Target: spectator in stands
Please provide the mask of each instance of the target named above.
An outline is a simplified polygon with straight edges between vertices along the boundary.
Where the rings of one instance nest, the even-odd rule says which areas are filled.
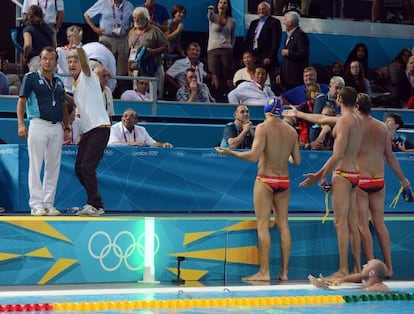
[[[408,100],[406,107],[406,109],[414,109],[414,96],[411,96]]]
[[[64,46],[57,47],[56,49],[58,56],[57,72],[60,74],[69,74],[67,59],[67,54],[70,50],[75,48],[74,45],[74,38],[73,33],[78,31],[81,42],[83,37],[83,32],[82,28],[76,25],[72,25],[66,29],[66,33],[68,44]],[[62,77],[65,87],[66,92],[72,93],[73,78],[71,77]]]
[[[57,62],[57,53],[53,47],[44,47],[40,53],[40,67],[39,71],[27,73],[24,77],[17,104],[18,136],[27,140],[29,160],[28,184],[29,188],[29,205],[31,209],[31,215],[37,216],[50,215],[59,215],[60,213],[54,206],[56,190],[60,168],[62,143],[62,137],[66,143],[69,139],[69,132],[67,108],[64,102],[65,94],[63,83],[55,73],[55,69]],[[30,120],[30,127],[28,131],[24,119],[26,106],[27,115]]]
[[[153,139],[148,133],[144,127],[137,125],[138,119],[138,115],[134,110],[130,109],[126,109],[122,116],[122,121],[115,124],[111,127],[111,134],[109,140],[108,145],[118,145],[141,146],[151,146],[162,147],[169,148],[174,146],[167,142],[159,142]]]
[[[114,0],[110,1],[106,0],[98,0],[84,13],[84,17],[87,23],[90,27],[99,37],[99,42],[105,42],[108,48],[113,54],[116,60],[116,75],[127,75],[127,44],[126,37],[132,18],[132,13],[134,9],[133,5],[128,0]],[[92,19],[100,14],[99,27],[97,27]]]
[[[300,17],[298,13],[294,11],[289,11],[284,14],[283,23],[287,32],[286,40],[281,51],[282,59],[280,70],[280,74],[276,78],[276,83],[281,84],[284,89],[288,90],[302,84],[302,77],[304,69],[308,66],[309,62],[310,46],[309,40],[307,34],[299,27]]]
[[[20,89],[21,81],[18,74],[13,73],[9,73],[11,72],[9,68],[10,64],[7,58],[3,57],[0,57],[0,71],[2,72],[7,76],[9,89],[8,94],[13,95],[18,95]]]
[[[111,89],[107,86],[109,79],[111,76],[111,74],[108,69],[107,69],[102,65],[101,64],[96,62],[95,64],[91,66],[94,62],[95,61],[89,62],[89,63],[94,72],[97,74],[99,80],[106,111],[107,111],[110,121],[111,125],[112,123],[112,118],[115,114],[114,110],[114,106],[113,97]]]
[[[335,61],[331,64],[329,72],[330,78],[331,78],[334,76],[338,76],[342,77],[344,75],[344,71],[343,64],[339,61]]]
[[[404,107],[407,103],[410,97],[414,95],[414,56],[410,56],[407,62],[405,71],[402,72],[399,78],[399,82],[398,91],[400,107]]]
[[[364,73],[364,69],[359,61],[355,60],[355,61],[350,62],[346,68],[345,69],[344,78],[346,87],[347,85],[356,89],[358,93],[365,93],[369,95],[371,95],[371,89],[370,84]]]
[[[392,141],[392,150],[395,152],[410,152],[414,151],[414,145],[408,141],[405,135],[397,132],[397,131],[404,126],[404,122],[401,115],[395,113],[391,113],[386,116],[385,123],[388,129],[388,131]]]
[[[40,53],[44,47],[51,47],[56,48],[56,38],[55,33],[51,26],[44,22],[43,17],[43,12],[41,8],[37,5],[33,5],[29,7],[28,14],[28,26],[25,27],[23,31],[24,46],[23,47],[23,64],[28,67],[30,72],[40,70]]]
[[[344,70],[345,72],[347,68],[349,68],[351,62],[354,61],[359,61],[362,67],[365,77],[369,79],[371,76],[371,72],[369,66],[369,58],[368,49],[366,45],[362,43],[357,43],[354,47],[350,52],[344,64]]]
[[[311,83],[306,88],[306,96],[307,100],[299,105],[297,108],[300,111],[307,113],[312,113],[314,105],[315,99],[319,96],[320,92],[320,86],[315,83]],[[308,122],[304,120],[300,119],[297,121],[299,129],[299,144],[301,149],[310,149],[310,130],[313,125]]]
[[[303,84],[297,86],[293,88],[288,90],[281,95],[284,105],[298,105],[306,101],[306,91],[307,87],[311,84],[317,84],[317,72],[315,68],[308,66],[303,71]],[[327,93],[329,89],[326,84],[319,84],[322,93]]]
[[[68,111],[68,120],[70,132],[70,137],[68,142],[64,142],[64,144],[71,145],[78,145],[79,142],[82,135],[81,123],[79,118],[76,117],[76,107],[71,105],[67,105]]]
[[[254,137],[254,131],[252,122],[250,120],[249,111],[248,107],[242,104],[240,104],[235,107],[234,114],[235,121],[226,124],[223,133],[223,137],[220,144],[220,147],[228,147],[234,149],[251,149]]]
[[[184,28],[183,20],[186,15],[186,10],[184,6],[178,4],[173,6],[172,11],[172,18],[168,20],[167,25],[167,30],[165,33],[167,39],[169,43],[168,53],[164,54],[164,59],[165,63],[164,67],[168,69],[177,58],[185,57],[185,54],[181,44],[181,34]]]
[[[384,0],[372,0],[371,11],[371,21],[373,22],[377,22],[379,14],[380,8],[383,4]],[[413,8],[411,0],[402,0],[404,1],[400,1],[404,6],[406,10],[406,13],[409,24],[413,24]]]
[[[149,81],[145,80],[138,80],[136,86],[137,86],[135,90],[127,90],[122,94],[120,98],[121,100],[130,101],[152,101],[152,98],[149,91],[149,85],[150,85]]]
[[[300,15],[304,17],[305,17],[309,16],[309,12],[311,1],[312,0],[300,0],[300,7],[298,1],[292,1],[276,0],[272,0],[273,7],[275,16],[276,15],[282,15],[282,13],[289,9],[290,9],[289,5],[293,4],[297,5],[298,9],[300,9]]]
[[[28,19],[29,15],[29,10],[31,5],[37,5],[41,8],[44,15],[44,19],[45,23],[49,24],[54,29],[57,34],[60,29],[64,19],[64,0],[53,0],[55,1],[49,0],[24,0],[22,10],[24,20]]]
[[[109,43],[105,42],[91,42],[83,45],[83,49],[87,56],[88,60],[92,61],[96,61],[103,65],[107,69],[109,70],[112,76],[116,75],[117,71],[116,60],[113,54],[110,49],[106,45]],[[108,85],[111,89],[113,93],[118,82],[116,80],[111,78],[108,83]]]
[[[322,113],[323,109],[327,106],[331,107],[333,112],[336,114],[340,114],[340,107],[337,101],[337,96],[341,89],[345,86],[345,82],[343,78],[339,76],[335,76],[331,78],[329,85],[329,91],[325,94],[321,93],[315,100],[313,108],[313,113],[319,114]],[[320,127],[318,124],[314,124],[310,130],[310,140],[315,141],[318,136],[320,131]]]
[[[243,81],[253,81],[255,68],[256,68],[256,59],[253,54],[249,49],[242,54],[242,65],[244,65],[244,67],[236,71],[236,72],[233,77],[233,83],[235,87],[240,83]],[[270,86],[270,78],[268,74],[265,84]]]
[[[159,97],[163,94],[164,73],[161,69],[161,57],[162,53],[166,52],[168,48],[168,42],[160,28],[150,23],[150,18],[149,11],[144,7],[138,7],[134,9],[133,14],[134,25],[128,34],[129,59],[128,60],[128,71],[129,75],[138,76],[143,76],[158,77],[158,87]]]
[[[9,93],[9,82],[7,76],[1,71],[1,67],[0,69],[0,95],[8,95]]]
[[[271,74],[272,80],[274,79],[276,74],[275,72],[278,65],[278,59],[277,55],[280,47],[282,31],[281,24],[279,20],[271,16],[271,7],[269,3],[265,1],[261,1],[258,5],[257,11],[258,19],[253,20],[250,24],[245,41],[245,49],[253,52],[256,64],[262,64],[267,67],[267,71]]]
[[[265,83],[267,76],[267,72],[265,67],[261,65],[257,65],[255,69],[253,81],[245,81],[241,83],[234,89],[228,94],[228,102],[234,104],[244,104],[247,106],[264,106],[270,98],[275,96],[269,85],[268,87]]]
[[[310,146],[311,150],[332,150],[333,148],[334,139],[332,134],[333,126],[327,124],[320,127],[320,131],[315,139],[311,141]],[[333,110],[331,106],[326,106],[322,109],[321,114],[324,115],[331,116],[335,116],[336,114],[334,110]]]
[[[396,103],[397,107],[401,107],[401,102],[399,99],[399,86],[401,82],[400,80],[406,69],[408,60],[412,55],[411,49],[403,48],[397,55],[388,66],[377,69],[376,74],[376,83],[382,86],[391,93],[392,100]]]
[[[169,16],[167,8],[163,5],[156,2],[158,1],[155,0],[145,0],[145,3],[139,7],[144,7],[148,10],[149,14],[149,21],[153,24],[159,26],[162,31],[165,32],[167,31],[168,23]]]
[[[207,48],[208,66],[211,73],[211,84],[218,99],[222,100],[223,96],[226,95],[233,86],[231,79],[232,77],[233,51],[236,38],[235,36],[236,22],[232,15],[232,8],[230,0],[217,0],[216,7],[209,6],[207,16],[209,23],[209,32]]]
[[[173,64],[166,72],[165,77],[165,81],[168,86],[172,88],[175,96],[177,90],[186,84],[185,73],[188,68],[192,68],[196,70],[197,79],[197,83],[201,84],[208,75],[204,69],[204,64],[200,60],[201,49],[199,44],[196,42],[192,42],[187,46],[186,53],[186,57],[182,59],[176,60]]]
[[[188,68],[186,71],[186,84],[180,88],[177,92],[176,99],[177,101],[192,102],[210,102],[210,92],[206,84],[202,83],[201,84],[197,82],[197,76],[196,71],[192,68]]]

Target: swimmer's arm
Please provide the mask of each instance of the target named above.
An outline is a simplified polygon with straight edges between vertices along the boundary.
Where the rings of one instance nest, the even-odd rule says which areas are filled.
[[[298,113],[298,117],[311,123],[322,125],[335,125],[339,117],[335,116],[329,116],[321,114],[306,113],[304,112],[299,111]]]
[[[234,151],[229,149],[217,147],[215,149],[220,153],[224,155],[230,155],[241,159],[247,161],[256,162],[259,158],[263,151],[265,146],[265,134],[262,125],[258,125],[255,132],[255,136],[251,150],[247,151]]]
[[[320,114],[306,113],[298,110],[294,107],[293,106],[291,110],[284,110],[283,112],[283,116],[292,117],[294,117],[305,120],[311,123],[323,125],[327,124],[330,125],[335,125],[339,118],[338,116],[329,116]]]

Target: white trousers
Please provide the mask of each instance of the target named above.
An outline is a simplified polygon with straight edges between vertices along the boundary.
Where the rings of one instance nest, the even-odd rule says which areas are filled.
[[[29,203],[30,208],[49,208],[54,206],[54,202],[61,161],[61,156],[63,133],[62,123],[58,122],[54,125],[51,122],[35,118],[30,121],[28,136],[28,149],[29,163],[28,182],[30,198]],[[43,178],[41,178],[43,163],[44,165],[43,174]]]

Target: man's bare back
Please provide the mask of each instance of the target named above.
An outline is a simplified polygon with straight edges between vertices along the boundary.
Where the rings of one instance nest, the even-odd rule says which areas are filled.
[[[358,156],[358,163],[360,167],[360,173],[361,177],[384,177],[384,157],[385,147],[389,138],[388,131],[385,124],[367,115],[360,115],[364,124],[364,130],[362,138],[362,142]]]
[[[261,130],[263,131],[263,135],[264,149],[262,154],[259,159],[258,168],[258,174],[278,176],[288,176],[288,164],[287,162],[294,149],[295,144],[295,140],[297,137],[297,133],[295,129],[286,123],[279,119],[269,118],[258,125],[256,131]]]

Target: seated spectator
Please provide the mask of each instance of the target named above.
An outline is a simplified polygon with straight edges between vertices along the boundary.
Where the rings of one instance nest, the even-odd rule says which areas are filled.
[[[0,72],[2,72],[7,76],[8,82],[9,91],[8,92],[9,95],[18,95],[20,89],[21,81],[18,75],[17,74],[9,73],[9,61],[5,58],[0,58]],[[0,94],[2,94],[1,88],[0,86]],[[4,85],[3,87],[3,94],[4,92]]]
[[[251,51],[245,51],[242,56],[242,65],[244,65],[244,67],[236,71],[236,72],[233,77],[233,83],[235,87],[236,87],[239,81],[253,81],[256,59]],[[268,73],[267,78],[265,84],[270,86],[270,78]]]
[[[307,113],[312,113],[314,105],[315,100],[320,93],[320,88],[318,84],[309,84],[306,89],[306,94],[307,100],[303,103],[298,106],[297,110]],[[299,129],[299,144],[301,149],[310,149],[310,129],[312,126],[312,124],[304,120],[300,119],[297,121]]]
[[[220,147],[223,147],[235,149],[251,149],[254,137],[253,125],[249,118],[249,112],[248,107],[242,104],[235,106],[234,115],[235,120],[227,124],[226,125],[223,132],[223,137],[220,144]]]
[[[407,141],[406,136],[403,134],[396,133],[398,132],[396,131],[404,126],[404,122],[402,118],[399,114],[391,113],[386,116],[385,123],[388,129],[388,131],[392,140],[392,148],[394,152],[414,152],[414,146],[411,142]]]
[[[344,64],[344,70],[345,72],[347,68],[349,68],[351,62],[354,61],[359,61],[363,70],[364,75],[368,80],[371,76],[371,71],[369,67],[369,58],[368,49],[366,45],[362,43],[357,43],[354,47],[350,52]]]
[[[371,11],[371,21],[377,23],[380,9],[384,1],[382,0],[372,0]],[[413,24],[413,6],[411,0],[406,0],[398,2],[401,4],[405,7],[406,13],[409,24]]]
[[[414,109],[414,96],[411,96],[408,100],[406,107],[406,109]]]
[[[121,100],[130,101],[152,101],[152,98],[149,91],[149,82],[145,80],[138,80],[137,84],[135,85],[137,86],[135,90],[127,90],[122,94],[120,98]]]
[[[176,60],[181,57],[185,57],[185,54],[181,44],[181,34],[184,28],[183,20],[186,14],[186,10],[184,6],[177,4],[172,7],[172,18],[168,20],[167,25],[168,30],[164,33],[169,43],[168,51],[164,55],[164,67],[168,69],[172,64]]]
[[[402,72],[399,78],[398,93],[399,96],[398,100],[401,108],[405,106],[411,96],[414,96],[414,56],[410,56],[407,62],[405,71]]]
[[[185,73],[186,84],[179,89],[178,90],[176,96],[176,101],[195,102],[210,102],[210,93],[209,89],[206,84],[197,82],[197,76],[196,71],[192,68],[188,68]]]
[[[107,86],[109,79],[111,76],[111,74],[108,69],[107,69],[102,65],[98,63],[97,65],[91,67],[97,75],[99,79],[101,88],[106,111],[107,111],[111,123],[112,125],[112,118],[115,114],[114,109],[114,104],[113,97],[111,89]]]
[[[169,148],[174,146],[167,142],[159,142],[153,139],[148,133],[144,127],[137,125],[138,119],[138,115],[134,110],[130,109],[126,109],[123,114],[121,122],[112,125],[108,145],[118,145],[141,146],[149,146],[162,147]]]
[[[308,85],[317,83],[317,70],[313,67],[306,67],[303,72],[303,80],[304,84],[295,87],[285,92],[280,96],[285,106],[286,105],[298,105],[302,103],[306,102],[306,89]],[[319,84],[322,93],[328,93],[328,86],[325,84]]]
[[[68,105],[68,120],[70,131],[70,138],[69,142],[63,144],[70,145],[77,145],[79,142],[82,135],[81,123],[79,118],[76,117],[76,111],[74,106]]]
[[[257,65],[255,69],[253,81],[245,81],[241,83],[234,89],[228,94],[228,99],[229,103],[236,104],[244,104],[248,106],[264,106],[270,98],[275,96],[273,92],[269,86],[265,84],[267,77],[267,72],[265,67],[261,65]]]
[[[1,70],[0,73],[0,95],[8,95],[9,93],[9,82],[7,76]]]
[[[343,76],[344,72],[343,64],[341,62],[337,61],[336,61],[332,63],[329,70],[329,74],[331,78],[334,76]]]
[[[397,107],[401,107],[402,103],[398,100],[399,98],[399,86],[401,82],[400,79],[402,75],[405,72],[408,60],[412,55],[411,49],[403,48],[397,55],[388,66],[380,68],[376,70],[376,83],[384,88],[391,93],[391,98],[394,104],[395,103]]]
[[[329,85],[329,89],[328,93],[324,94],[320,94],[315,100],[313,108],[313,113],[320,114],[325,107],[330,106],[335,114],[340,114],[340,107],[336,102],[339,91],[346,85],[343,78],[339,76],[335,76],[330,79]],[[310,140],[315,141],[320,131],[320,127],[318,124],[314,124],[310,130]]]
[[[187,46],[186,53],[186,57],[178,60],[174,62],[172,66],[168,68],[165,74],[165,81],[167,89],[170,89],[175,96],[177,90],[186,84],[185,73],[188,68],[192,68],[196,70],[197,77],[197,81],[200,85],[208,75],[204,69],[204,64],[200,60],[201,49],[199,44],[196,42],[192,42]]]
[[[371,95],[371,89],[370,84],[368,80],[365,75],[364,70],[360,62],[356,60],[351,62],[350,62],[346,68],[345,69],[344,75],[345,85],[348,86],[355,88],[358,93],[365,93],[369,95]]]
[[[321,127],[318,135],[315,140],[311,141],[310,146],[312,151],[313,150],[332,150],[333,148],[334,138],[332,134],[333,127],[327,124]],[[321,114],[325,115],[332,116],[336,115],[335,111],[333,110],[331,106],[325,106],[322,110]]]

